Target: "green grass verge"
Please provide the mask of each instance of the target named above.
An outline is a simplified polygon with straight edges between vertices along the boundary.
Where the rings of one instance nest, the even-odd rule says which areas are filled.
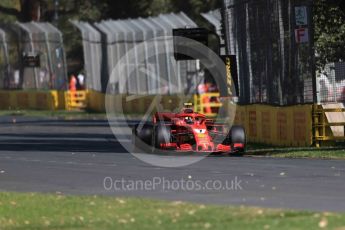
[[[100,112],[89,110],[74,110],[70,111],[62,110],[0,110],[0,116],[17,116],[38,117],[51,117],[72,118],[88,119],[90,118],[95,119],[93,118],[100,119],[106,119],[108,115],[104,112]],[[140,120],[145,115],[141,114],[136,114],[132,113],[134,114],[126,114],[125,117],[129,119],[135,119]]]
[[[77,118],[100,118],[104,119],[107,115],[105,113],[101,113],[90,111],[75,111],[57,110],[53,111],[47,110],[0,110],[0,116],[17,116],[38,117],[57,117],[70,118],[68,117]]]
[[[53,195],[8,193],[0,193],[0,229],[115,229],[147,229],[151,230],[158,229],[281,229],[345,229],[345,214],[278,210],[257,208],[241,207],[209,206],[179,202],[166,202],[135,198],[119,198]]]
[[[255,156],[265,156],[281,158],[301,158],[324,159],[334,159],[345,160],[345,149],[344,145],[337,146],[331,147],[325,147],[317,148],[313,147],[305,148],[271,147],[262,145],[250,144],[248,146],[248,154]]]
[[[325,159],[335,159],[344,160],[345,158],[345,151],[344,149],[340,150],[326,150],[322,149],[320,150],[310,150],[290,151],[282,151],[284,152],[270,154],[271,156],[283,158],[306,158]]]

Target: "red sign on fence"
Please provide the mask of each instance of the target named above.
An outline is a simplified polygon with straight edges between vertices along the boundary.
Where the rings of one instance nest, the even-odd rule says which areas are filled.
[[[296,43],[308,43],[309,41],[309,33],[308,28],[297,28],[299,29],[295,29],[295,33]]]

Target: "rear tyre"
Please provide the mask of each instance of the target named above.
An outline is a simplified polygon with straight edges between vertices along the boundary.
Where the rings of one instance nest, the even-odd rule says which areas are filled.
[[[149,124],[144,124],[141,128],[140,125],[135,125],[132,130],[132,139],[133,151],[137,152],[139,150],[145,150],[149,148],[147,147],[152,145],[152,140],[153,126]]]

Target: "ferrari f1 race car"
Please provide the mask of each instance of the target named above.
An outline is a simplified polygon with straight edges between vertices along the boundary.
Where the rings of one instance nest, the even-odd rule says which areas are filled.
[[[152,120],[152,123],[138,124],[133,127],[132,140],[134,146],[137,146],[143,143],[155,150],[168,150],[178,152],[183,152],[223,154],[243,155],[246,147],[246,139],[244,127],[236,126],[229,127],[225,124],[217,124],[211,119],[207,119],[205,115],[193,111],[192,107],[184,107],[180,113],[155,113]]]

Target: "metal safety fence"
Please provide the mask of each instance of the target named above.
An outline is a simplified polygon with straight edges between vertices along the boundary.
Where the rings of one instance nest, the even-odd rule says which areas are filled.
[[[317,79],[317,89],[319,101],[321,103],[329,103],[340,102],[345,103],[345,62],[338,62],[336,63],[331,63],[327,64],[323,71],[318,74]]]
[[[199,82],[198,65],[196,60],[176,62],[173,56],[172,30],[175,28],[196,27],[197,25],[188,17],[183,13],[177,14],[167,14],[156,17],[121,20],[107,20],[92,24],[83,22],[73,21],[71,23],[80,30],[82,35],[84,51],[84,58],[86,74],[86,87],[104,93],[107,89],[116,94],[169,94],[182,93],[188,91],[195,92]],[[121,80],[117,82],[108,82],[112,74],[117,75]],[[123,66],[122,68],[116,68],[120,61]],[[134,55],[133,61],[128,55]]]
[[[38,23],[33,22],[29,23],[21,23],[0,25],[0,89],[52,89],[63,90],[67,88],[67,71],[66,60],[63,45],[62,33],[52,25],[48,23]]]
[[[308,0],[224,0],[223,17],[224,32],[226,43],[227,53],[236,55],[237,59],[239,87],[239,96],[240,102],[244,104],[259,103],[278,105],[286,105],[310,103],[315,102],[315,87],[316,89],[313,41],[313,26],[311,18],[311,7],[312,1]]]
[[[220,53],[221,55],[225,55],[226,53],[225,47],[225,43],[222,30],[222,14],[220,9],[216,10],[215,10],[205,13],[201,13],[202,17],[203,17],[213,26],[216,33],[220,38],[220,43],[221,48],[220,49]]]
[[[81,32],[82,40],[83,51],[85,76],[85,88],[98,91],[102,91],[102,82],[101,75],[102,65],[105,61],[102,55],[102,39],[100,31],[95,28],[92,24],[85,22],[71,21],[72,24]]]

